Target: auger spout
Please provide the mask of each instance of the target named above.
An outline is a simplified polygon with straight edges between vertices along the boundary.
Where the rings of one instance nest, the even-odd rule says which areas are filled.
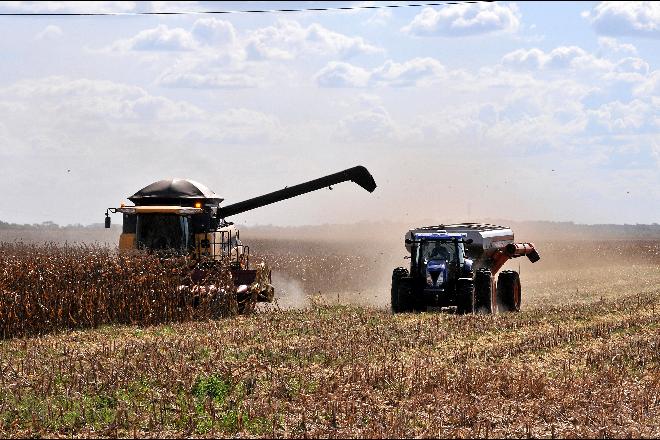
[[[373,192],[377,186],[372,176],[364,166],[357,166],[342,171],[276,191],[260,196],[218,208],[218,217],[223,218],[227,217],[291,198],[347,181],[352,181],[369,192]]]

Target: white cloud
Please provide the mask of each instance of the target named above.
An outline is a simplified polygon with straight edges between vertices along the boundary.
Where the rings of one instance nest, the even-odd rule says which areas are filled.
[[[351,37],[330,30],[318,24],[312,24],[305,27],[294,21],[279,21],[274,25],[239,34],[230,22],[213,18],[203,18],[195,21],[189,30],[180,28],[170,28],[164,25],[141,31],[132,38],[116,41],[107,50],[125,53],[132,51],[166,51],[178,53],[174,63],[164,69],[156,80],[158,84],[168,87],[195,88],[248,88],[267,85],[276,74],[281,75],[280,79],[291,77],[291,71],[283,64],[267,63],[272,60],[291,60],[304,56],[335,57],[346,58],[361,54],[370,54],[380,52],[379,48],[369,44],[362,37]],[[350,72],[335,73],[353,86],[360,86],[359,69],[352,68]],[[332,79],[330,69],[323,73],[327,84],[338,84],[339,78]]]
[[[625,35],[652,38],[660,38],[660,3],[653,1],[606,1],[598,4],[593,10],[585,12],[583,15],[587,18],[598,33],[604,35],[621,36]]]
[[[637,55],[637,48],[633,44],[625,43],[620,43],[616,38],[608,37],[598,37],[598,43],[601,48],[608,52],[619,53],[628,53],[633,55]]]
[[[437,9],[426,7],[416,16],[410,24],[404,27],[401,31],[417,36],[432,36],[455,37],[484,34],[495,32],[516,32],[520,25],[520,14],[515,4],[488,3],[477,3],[475,4],[464,4],[448,5]]]
[[[635,95],[640,97],[645,96],[656,97],[660,96],[660,70],[655,70],[641,83],[637,86],[634,90]]]
[[[140,32],[132,38],[118,41],[111,46],[116,50],[125,51],[188,51],[196,49],[197,43],[191,33],[181,28],[169,28],[167,25],[161,24],[155,28],[144,30]]]
[[[193,139],[218,142],[247,143],[278,138],[280,130],[277,118],[257,111],[241,108],[211,113],[185,101],[178,101],[150,94],[142,88],[109,81],[55,77],[36,80],[25,80],[0,90],[0,113],[2,121],[10,121],[16,137],[28,126],[32,126],[31,135],[52,138],[63,152],[88,147],[79,139],[84,138],[93,144],[96,137],[116,138],[115,132],[134,140],[149,135],[155,143],[165,141],[169,143],[184,139]],[[79,138],[75,143],[70,142],[71,137]],[[62,139],[67,139],[67,143],[61,143]]]
[[[202,18],[195,21],[189,30],[181,28],[171,28],[163,24],[158,25],[157,27],[143,30],[131,38],[115,41],[108,49],[122,52],[133,51],[201,51],[209,49],[230,48],[235,51],[242,50],[238,45],[237,33],[234,27],[230,22],[213,18]]]
[[[341,87],[363,87],[367,86],[371,73],[365,69],[343,62],[331,62],[316,74],[315,79],[316,83],[322,87],[334,88]]]
[[[240,109],[231,109],[214,116],[211,120],[213,129],[208,131],[212,136],[208,139],[216,144],[219,140],[224,142],[241,144],[258,143],[270,143],[282,137],[282,129],[279,120],[276,116],[242,108]]]
[[[367,25],[378,26],[385,26],[391,19],[393,15],[391,9],[378,9],[374,14],[369,17],[364,23]]]
[[[25,111],[34,103],[39,102],[44,112],[58,114],[58,119],[68,118],[94,119],[98,118],[119,121],[183,121],[199,117],[202,113],[200,109],[188,104],[150,95],[143,88],[102,80],[77,79],[73,80],[61,77],[49,77],[39,80],[30,80],[22,81],[0,91],[0,98],[5,102],[17,102],[26,105]]]
[[[237,39],[236,31],[232,23],[224,20],[220,20],[213,18],[203,18],[195,21],[192,28],[192,35],[199,41],[209,45],[221,45],[234,44]]]
[[[606,78],[612,78],[623,81],[636,82],[644,81],[650,70],[649,64],[643,59],[636,57],[626,57],[617,61],[613,68],[612,74],[606,76]]]
[[[250,57],[254,59],[292,59],[302,54],[313,54],[325,56],[339,56],[343,58],[349,58],[357,55],[378,53],[383,50],[368,43],[361,37],[353,37],[332,31],[319,24],[315,23],[305,27],[298,22],[281,20],[276,25],[258,29],[250,33],[246,42],[246,49]]]
[[[529,49],[519,49],[503,56],[502,60],[502,64],[509,67],[536,70],[568,69],[583,70],[611,70],[613,66],[612,62],[603,58],[599,58],[576,46],[560,46],[546,53],[542,50],[537,48]]]
[[[238,44],[211,46],[192,52],[182,52],[175,63],[165,68],[156,80],[157,84],[167,87],[180,88],[215,89],[228,88],[249,88],[267,85],[268,69],[257,63],[245,63],[245,54]],[[270,74],[276,69],[271,69]]]
[[[361,87],[379,85],[395,87],[403,87],[428,84],[438,79],[446,76],[446,69],[437,59],[427,58],[414,58],[401,63],[388,60],[382,65],[373,69],[369,70],[343,62],[331,62],[318,72],[315,77],[317,85],[324,87]]]
[[[204,73],[199,73],[192,71],[184,71],[178,72],[174,70],[167,70],[157,79],[157,83],[165,87],[184,88],[216,89],[223,88],[229,88],[233,89],[240,88],[250,88],[260,86],[260,79],[246,73],[242,72],[205,71]]]
[[[654,88],[649,85],[643,86],[642,83],[648,82],[650,66],[643,58],[629,56],[617,59],[613,57],[606,58],[592,54],[577,46],[561,46],[546,52],[538,48],[528,49],[519,49],[502,56],[501,65],[519,71],[537,71],[565,75],[567,71],[579,72],[585,79],[589,78],[592,82],[602,80],[614,83],[619,83],[620,87],[628,88],[636,83],[636,90]]]
[[[332,31],[316,23],[305,27],[294,21],[279,21],[274,25],[257,29],[242,36],[238,35],[234,26],[230,22],[213,18],[203,18],[195,21],[190,31],[180,28],[171,28],[162,24],[155,28],[144,30],[131,38],[115,42],[111,47],[116,50],[127,51],[132,50],[185,51],[232,46],[234,50],[244,52],[253,60],[281,59],[293,59],[301,55],[338,56],[342,58],[348,58],[358,55],[379,53],[383,50],[368,43],[361,37],[353,37]]]
[[[655,142],[651,147],[651,153],[652,157],[656,160],[658,168],[660,169],[660,142]]]
[[[117,13],[134,11],[136,6],[136,2],[126,1],[5,1],[0,3],[0,10],[8,12],[54,13],[56,12],[63,13],[91,13],[95,12],[102,13]]]
[[[35,40],[53,40],[58,38],[62,36],[63,32],[61,28],[55,25],[49,25],[41,31],[35,35]]]
[[[416,85],[420,82],[439,78],[445,75],[446,69],[440,62],[435,59],[426,57],[428,58],[415,58],[401,63],[397,63],[390,60],[386,61],[384,65],[375,69],[372,73],[371,77],[371,81],[377,83],[383,83],[392,86],[411,86]]]
[[[617,101],[605,104],[596,109],[587,111],[593,123],[606,127],[609,132],[638,132],[646,126],[650,121],[652,107],[646,102],[636,99],[628,103],[624,103]]]
[[[506,54],[502,59],[502,64],[510,67],[519,68],[523,68],[533,70],[541,69],[544,63],[546,55],[541,49],[533,48],[528,50],[524,49],[519,49]]]
[[[347,116],[340,121],[334,135],[338,140],[352,142],[389,142],[397,136],[397,129],[395,124],[388,112],[384,107],[379,106],[371,109],[355,113]]]
[[[193,11],[197,11],[203,9],[198,1],[153,1],[149,2],[150,12],[170,12]]]
[[[96,222],[98,215],[110,204],[119,203],[126,195],[152,181],[173,176],[184,176],[206,182],[218,189],[236,194],[242,171],[232,172],[238,166],[249,162],[256,171],[251,176],[266,172],[262,161],[253,158],[263,156],[261,147],[276,148],[283,132],[277,116],[242,107],[215,106],[212,112],[187,102],[154,95],[139,87],[109,81],[49,77],[36,80],[24,80],[0,89],[0,153],[3,171],[0,175],[0,185],[16,189],[6,193],[5,202],[19,207],[26,196],[40,198],[41,206],[12,213],[14,219],[26,214],[30,222],[52,219],[58,222]],[[64,202],[71,208],[63,210],[56,208]],[[263,180],[259,183],[269,188]]]

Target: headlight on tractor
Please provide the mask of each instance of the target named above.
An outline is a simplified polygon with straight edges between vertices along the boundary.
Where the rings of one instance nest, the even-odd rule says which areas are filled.
[[[427,272],[426,281],[428,286],[433,286],[433,282],[431,274]]]

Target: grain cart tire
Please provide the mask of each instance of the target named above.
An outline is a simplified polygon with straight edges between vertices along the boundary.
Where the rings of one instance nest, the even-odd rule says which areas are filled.
[[[474,280],[474,286],[475,294],[474,309],[475,313],[489,314],[492,313],[492,276],[490,270],[485,268],[481,268],[476,272]]]
[[[463,314],[474,313],[474,281],[470,278],[459,278],[457,281],[456,292],[457,290],[457,314]]]
[[[392,276],[391,293],[391,309],[393,313],[399,313],[406,310],[402,310],[400,305],[399,298],[399,288],[401,283],[401,279],[409,276],[409,271],[403,267],[399,267],[394,269]]]
[[[516,312],[520,310],[521,300],[521,286],[519,274],[515,271],[507,270],[499,274],[497,286],[497,298],[498,310],[505,312]]]

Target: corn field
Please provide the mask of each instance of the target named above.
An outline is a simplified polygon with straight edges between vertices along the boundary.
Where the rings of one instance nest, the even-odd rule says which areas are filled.
[[[4,338],[23,335],[40,334],[58,330],[95,327],[104,324],[130,324],[151,325],[161,323],[210,318],[230,314],[236,309],[234,291],[229,270],[224,266],[213,272],[203,284],[213,285],[214,289],[195,288],[187,276],[193,268],[191,261],[181,257],[164,258],[139,253],[117,254],[107,248],[95,246],[69,246],[9,244],[0,244],[0,335]]]

